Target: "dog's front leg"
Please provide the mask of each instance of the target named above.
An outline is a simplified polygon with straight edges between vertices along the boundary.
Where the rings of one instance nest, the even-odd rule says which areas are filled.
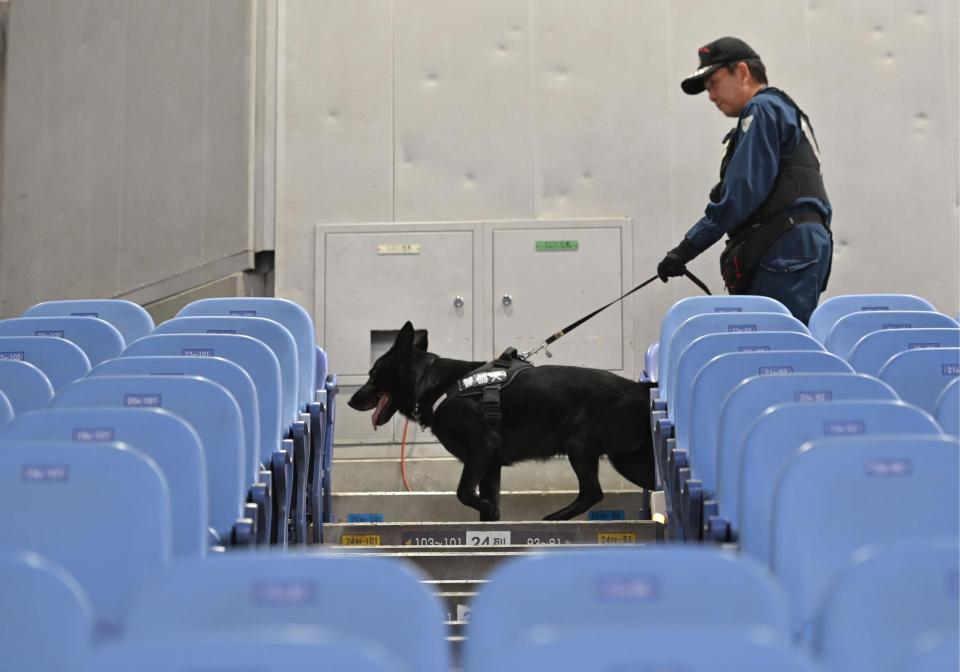
[[[465,505],[475,509],[479,512],[481,521],[498,521],[500,513],[496,503],[476,494],[477,490],[490,465],[492,456],[487,450],[482,453],[476,454],[469,460],[465,462],[457,490],[457,499]]]
[[[480,497],[485,500],[491,502],[494,506],[495,513],[494,517],[488,520],[494,521],[499,520],[500,516],[499,507],[501,476],[501,464],[497,461],[491,461],[484,474],[480,482]],[[487,520],[484,517],[480,520]]]

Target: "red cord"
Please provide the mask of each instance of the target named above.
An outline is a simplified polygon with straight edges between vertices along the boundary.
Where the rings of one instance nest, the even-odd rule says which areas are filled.
[[[412,491],[407,479],[405,460],[405,450],[408,426],[409,424],[409,419],[405,420],[402,436],[400,454],[400,464],[402,480],[407,493]]]

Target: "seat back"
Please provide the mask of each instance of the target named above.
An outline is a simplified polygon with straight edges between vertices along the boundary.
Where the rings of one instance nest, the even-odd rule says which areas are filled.
[[[779,350],[812,350],[823,351],[822,345],[808,335],[799,332],[779,331],[759,331],[747,333],[718,333],[701,336],[689,344],[680,355],[674,377],[677,384],[672,388],[669,404],[671,415],[677,428],[677,443],[686,446],[686,427],[693,381],[703,366],[716,356],[733,352],[763,352]]]
[[[88,597],[76,580],[60,566],[34,553],[13,551],[0,553],[0,601],[5,607],[0,613],[0,649],[3,669],[25,672],[45,672],[68,669],[77,661],[88,655],[93,634],[93,613]],[[55,636],[56,646],[51,646],[51,632]]]
[[[696,339],[708,334],[721,333],[749,333],[761,331],[789,331],[808,334],[806,327],[792,316],[778,313],[717,313],[697,315],[689,318],[676,329],[670,344],[670,352],[665,361],[666,368],[661,367],[661,387],[665,387],[663,398],[669,401],[674,398],[675,384],[673,378],[676,374],[678,361],[685,348]]]
[[[11,551],[34,551],[55,562],[72,574],[89,596],[100,633],[113,633],[123,622],[132,594],[164,572],[170,562],[170,505],[167,484],[157,465],[143,454],[119,442],[87,444],[14,441],[0,441],[0,508],[6,512],[0,549]]]
[[[117,299],[98,299],[94,300],[61,300],[42,302],[27,309],[21,316],[26,317],[95,317],[108,322],[118,329],[126,345],[148,334],[154,329],[153,319],[143,307],[130,301]]]
[[[222,537],[228,537],[234,523],[241,514],[245,496],[243,433],[239,409],[235,401],[225,388],[207,379],[190,376],[105,376],[82,379],[61,390],[52,400],[52,407],[86,407],[163,408],[180,417],[196,431],[203,447],[206,465],[209,525]]]
[[[316,378],[314,365],[316,336],[313,321],[308,313],[298,304],[286,299],[271,297],[230,297],[202,299],[192,302],[182,309],[177,316],[219,315],[246,317],[261,317],[273,320],[286,327],[295,340],[298,354],[299,374],[299,398],[301,406],[305,403],[313,401],[316,389],[322,389],[324,380]]]
[[[819,304],[812,314],[809,323],[810,331],[814,338],[824,343],[836,322],[846,315],[857,312],[910,310],[911,311],[935,311],[934,306],[928,301],[916,296],[904,294],[851,294],[832,297]]]
[[[796,373],[852,373],[847,363],[831,354],[821,351],[771,351],[757,352],[729,353],[715,357],[703,367],[694,379],[689,410],[689,441],[684,447],[678,440],[678,447],[687,448],[693,477],[700,480],[705,493],[712,493],[716,486],[716,445],[719,420],[726,397],[744,379],[756,376],[785,375]]]
[[[389,559],[363,556],[299,555],[269,552],[265,553],[228,554],[203,560],[178,563],[164,579],[148,588],[128,621],[131,636],[178,634],[196,637],[205,632],[239,628],[253,629],[268,626],[297,625],[327,628],[343,639],[371,640],[405,669],[427,672],[448,672],[449,662],[442,611],[437,600],[405,565]]]
[[[230,361],[219,357],[186,357],[164,356],[138,357],[131,356],[105,361],[93,369],[89,375],[93,377],[103,376],[150,375],[196,376],[208,379],[224,387],[232,396],[238,405],[243,426],[244,446],[244,482],[248,484],[257,482],[260,451],[259,401],[253,381],[243,368]]]
[[[866,335],[876,331],[898,329],[939,328],[955,329],[959,326],[953,319],[941,313],[930,311],[868,311],[848,314],[837,321],[827,338],[825,344],[827,350],[847,359],[857,342]]]
[[[950,328],[921,328],[919,329],[890,329],[871,332],[860,338],[853,347],[847,359],[855,371],[876,376],[885,363],[894,355],[902,351],[925,348],[960,347],[960,329]]]
[[[202,317],[179,317],[165,322],[157,327],[156,334],[190,333],[201,334],[227,334],[244,335],[257,339],[269,347],[277,358],[281,374],[281,409],[283,422],[289,423],[298,419],[298,366],[296,344],[288,330],[275,321],[258,317]]]
[[[789,310],[781,303],[771,298],[751,295],[739,295],[733,296],[719,295],[690,297],[679,300],[669,309],[661,322],[659,336],[658,371],[659,375],[658,380],[662,378],[669,360],[672,340],[675,331],[684,322],[694,315],[754,312],[765,312],[789,315]],[[662,387],[658,391],[660,399],[666,400],[665,391]]]
[[[463,657],[465,670],[497,670],[495,654],[522,648],[540,633],[549,632],[562,639],[575,634],[600,633],[614,629],[630,636],[653,629],[686,633],[711,626],[737,632],[761,628],[773,638],[787,641],[788,625],[784,594],[764,569],[755,563],[709,547],[671,547],[643,549],[603,549],[527,556],[499,565],[472,604]]]
[[[121,441],[147,456],[155,462],[165,477],[171,498],[172,551],[173,557],[201,557],[206,555],[208,518],[206,463],[200,439],[192,427],[179,417],[161,408],[62,407],[38,410],[21,415],[0,431],[0,440],[45,441],[82,444]]]
[[[95,365],[104,360],[118,356],[125,346],[123,338],[118,330],[106,321],[92,317],[20,317],[0,321],[0,336],[25,336],[58,337],[74,343],[87,355],[91,365]]]
[[[0,391],[6,395],[16,415],[30,410],[47,406],[54,393],[53,387],[45,374],[36,366],[26,361],[10,360],[0,360]]]
[[[289,627],[253,631],[227,632],[196,638],[172,637],[138,637],[103,649],[81,669],[87,672],[176,672],[225,671],[288,672],[295,670],[325,670],[351,672],[411,672],[408,668],[398,665],[383,652],[368,642],[344,641],[328,630],[315,628]]]
[[[947,385],[941,393],[935,405],[935,416],[943,431],[954,436],[960,435],[960,379],[955,379]]]
[[[735,529],[739,525],[738,500],[741,459],[744,440],[749,429],[764,410],[779,404],[853,400],[896,400],[898,396],[888,385],[870,376],[848,373],[797,373],[784,376],[753,376],[736,385],[726,398],[721,409],[717,434],[717,479],[716,498],[719,503],[721,513]]]
[[[127,348],[121,357],[150,356],[219,357],[233,362],[245,370],[253,381],[256,388],[259,408],[260,440],[260,461],[268,463],[281,438],[281,403],[279,363],[271,350],[263,343],[249,336],[212,334],[164,334],[145,337]]]
[[[41,370],[47,377],[55,391],[68,384],[85,376],[91,369],[90,360],[77,345],[64,339],[35,336],[13,337],[0,336],[0,361],[5,360],[23,361],[32,364]]]
[[[553,672],[581,672],[585,670],[656,672],[740,672],[748,671],[815,672],[822,669],[800,651],[750,632],[728,633],[705,628],[690,632],[609,630],[604,632],[577,633],[561,638],[552,636],[553,632],[545,631],[527,645],[503,652],[493,651],[488,656],[489,667],[467,667],[464,672],[480,672],[485,669],[501,672],[526,672],[530,670],[549,670]]]
[[[883,367],[878,374],[879,378],[891,385],[901,398],[914,404],[931,413],[935,412],[937,400],[947,385],[960,375],[960,348],[931,348],[927,349],[905,351],[894,355]]]
[[[862,549],[854,554],[852,562],[835,577],[817,621],[814,647],[820,658],[828,662],[833,672],[853,672],[884,669],[891,661],[902,660],[912,655],[917,638],[928,631],[941,629],[955,633],[960,629],[957,577],[960,572],[960,547],[954,537],[941,540],[922,541],[906,544]]]
[[[864,546],[901,542],[908,543],[929,537],[956,536],[960,520],[956,503],[960,495],[960,445],[957,438],[933,434],[820,439],[805,444],[782,470],[775,488],[772,529],[772,567],[792,598],[795,626],[807,632],[816,606],[822,603],[835,572],[844,566],[854,551]]]
[[[777,477],[783,467],[807,441],[834,436],[865,436],[911,434],[939,434],[940,430],[931,416],[916,407],[900,401],[872,401],[815,402],[803,404],[789,403],[771,407],[758,417],[746,434],[741,455],[739,480],[735,485],[738,492],[739,538],[742,551],[764,562],[770,562],[770,536],[771,514]]]

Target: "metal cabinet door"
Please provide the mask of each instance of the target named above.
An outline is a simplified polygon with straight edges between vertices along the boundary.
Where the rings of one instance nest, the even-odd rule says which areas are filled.
[[[474,294],[474,232],[469,230],[420,232],[401,229],[386,228],[378,231],[350,232],[318,230],[318,236],[324,236],[318,276],[322,275],[322,329],[329,360],[345,383],[365,380],[373,360],[392,343],[393,334],[409,319],[416,329],[427,329],[430,350],[449,358],[473,359]]]
[[[492,281],[494,356],[510,345],[521,351],[540,342],[548,336],[620,295],[622,291],[622,227],[612,226],[584,228],[496,228],[493,232]],[[623,371],[623,335],[624,319],[622,303],[609,308],[550,346],[553,359],[539,355],[535,363],[579,365],[615,371]]]

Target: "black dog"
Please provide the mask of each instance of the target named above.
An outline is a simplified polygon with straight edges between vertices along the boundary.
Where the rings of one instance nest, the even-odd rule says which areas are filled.
[[[434,409],[434,403],[485,362],[471,362],[442,358],[427,351],[427,337],[417,338],[411,323],[406,321],[391,349],[376,361],[365,384],[349,399],[350,407],[362,411],[374,409],[372,420],[375,428],[387,422],[396,411],[430,429],[446,449],[464,463],[456,497],[465,505],[478,510],[481,520],[499,520],[500,467],[522,461],[566,454],[579,480],[579,496],[569,505],[545,517],[549,520],[566,520],[581,514],[602,500],[603,494],[598,477],[599,457],[605,454],[619,474],[645,489],[654,489],[654,463],[648,419],[649,387],[601,370],[568,366],[530,367],[520,373],[501,393],[502,418],[498,432],[485,416],[480,396],[449,395]]]

